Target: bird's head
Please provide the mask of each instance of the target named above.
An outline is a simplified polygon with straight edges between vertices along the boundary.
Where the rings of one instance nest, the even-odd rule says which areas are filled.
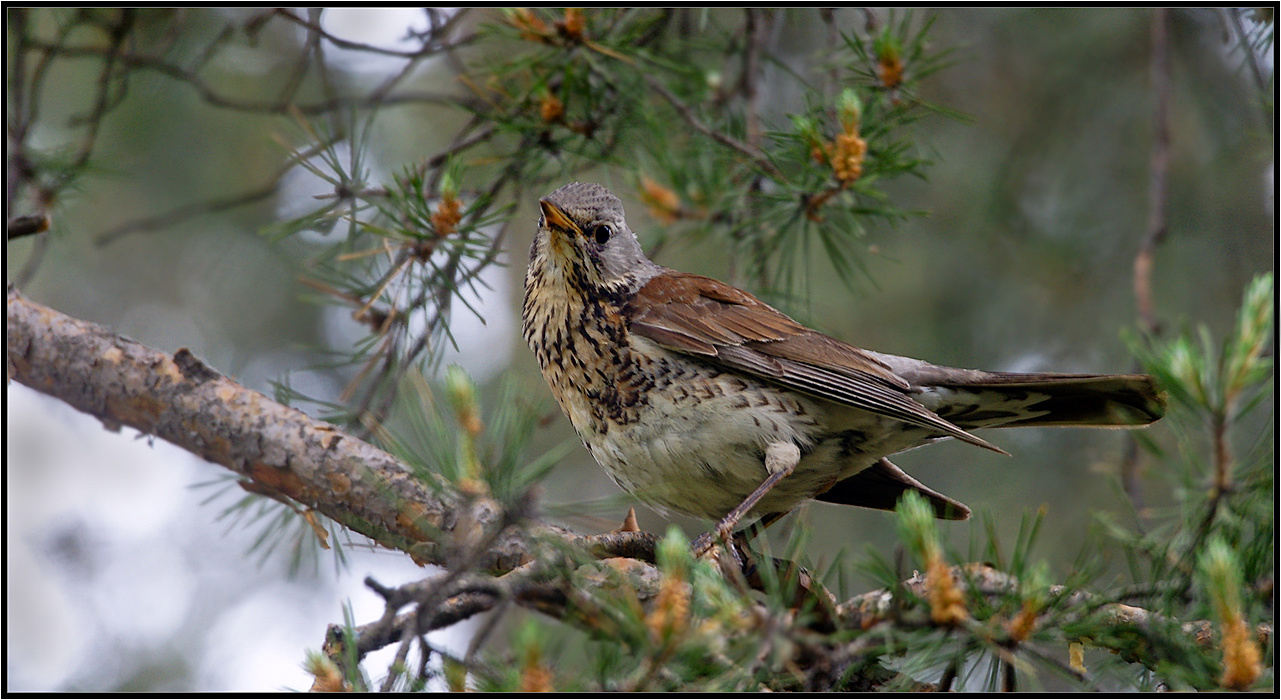
[[[606,188],[595,183],[572,183],[558,189],[540,200],[539,230],[531,252],[532,265],[544,265],[550,273],[582,291],[627,288],[636,289],[661,269],[645,256],[634,233],[626,222],[621,201]]]

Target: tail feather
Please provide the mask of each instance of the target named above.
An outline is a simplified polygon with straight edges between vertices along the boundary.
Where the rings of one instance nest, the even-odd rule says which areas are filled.
[[[1148,375],[1110,375],[990,372],[945,367],[910,358],[870,353],[910,385],[913,398],[944,420],[963,430],[998,427],[1055,426],[1134,427],[1148,425],[1164,416],[1167,396]],[[917,491],[932,504],[937,518],[966,519],[971,511],[963,504],[929,488],[903,472],[885,458],[874,465],[833,485],[827,492],[815,496],[816,500],[879,509],[892,509],[905,491]]]
[[[1166,397],[1157,387],[1153,378],[1145,375],[1103,375],[953,371],[932,378],[916,377],[913,384],[921,387],[924,395],[931,397],[923,402],[943,418],[964,429],[991,427],[1056,426],[1134,427],[1150,424],[1164,416]]]

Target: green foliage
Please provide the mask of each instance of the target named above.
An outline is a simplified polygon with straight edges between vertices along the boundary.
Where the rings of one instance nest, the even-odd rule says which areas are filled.
[[[1257,276],[1247,289],[1232,332],[1224,339],[1217,351],[1209,329],[1203,325],[1198,328],[1195,341],[1192,333],[1186,329],[1173,340],[1144,346],[1131,337],[1130,341],[1149,372],[1153,373],[1176,401],[1192,410],[1223,420],[1239,419],[1257,405],[1273,369],[1272,359],[1264,354],[1274,330],[1274,282],[1271,274]]]
[[[1149,442],[1150,451],[1159,461],[1158,474],[1172,482],[1177,501],[1169,507],[1154,511],[1136,527],[1099,517],[1107,536],[1125,554],[1136,597],[1148,600],[1155,610],[1176,620],[1206,619],[1227,604],[1253,622],[1271,619],[1271,593],[1267,581],[1275,574],[1275,543],[1274,416],[1269,414],[1262,422],[1247,420],[1263,403],[1274,380],[1269,345],[1273,338],[1273,275],[1265,273],[1248,284],[1232,331],[1218,344],[1203,325],[1195,343],[1189,330],[1170,340],[1129,340],[1147,371],[1158,377],[1174,401],[1166,421],[1177,443],[1173,454]],[[1218,661],[1204,649],[1186,645],[1170,659],[1167,670],[1180,669],[1172,678],[1190,688],[1217,688]],[[1241,444],[1250,448],[1239,458]],[[1203,585],[1195,586],[1199,571]]]
[[[899,537],[911,550],[921,563],[925,563],[941,554],[939,536],[932,509],[924,498],[914,492],[908,492],[901,500],[897,509]]]
[[[508,507],[523,498],[576,443],[567,441],[541,454],[529,457],[529,444],[548,409],[544,403],[531,400],[515,381],[504,381],[487,400],[481,401],[480,390],[460,367],[452,365],[446,371],[447,405],[442,406],[430,384],[418,376],[411,378],[412,398],[419,406],[418,410],[406,412],[408,419],[405,429],[382,437],[391,444],[391,451],[418,468],[417,476],[445,495],[459,491],[487,494]]]

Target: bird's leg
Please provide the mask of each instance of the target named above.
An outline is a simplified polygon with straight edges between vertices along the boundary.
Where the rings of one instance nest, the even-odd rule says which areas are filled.
[[[736,558],[740,569],[745,578],[751,586],[763,590],[759,575],[756,557],[748,548],[749,542],[754,538],[762,535],[766,528],[784,517],[788,512],[776,512],[763,515],[752,524],[734,533],[730,542],[731,552]]]
[[[699,536],[694,542],[692,548],[695,556],[701,556],[709,550],[716,541],[727,541],[741,518],[754,508],[763,497],[780,481],[791,474],[800,460],[800,450],[793,442],[776,442],[767,446],[765,452],[765,466],[769,476],[735,508],[717,523],[713,530]]]

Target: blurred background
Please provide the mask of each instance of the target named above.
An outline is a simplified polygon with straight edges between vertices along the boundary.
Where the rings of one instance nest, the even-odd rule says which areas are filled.
[[[864,277],[852,292],[823,264],[814,264],[800,320],[862,347],[956,366],[1015,371],[1129,372],[1135,368],[1120,333],[1138,323],[1133,286],[1134,259],[1147,232],[1153,127],[1152,10],[968,10],[937,11],[929,42],[954,48],[953,64],[921,84],[924,98],[969,116],[962,121],[931,115],[911,127],[932,161],[925,178],[886,183],[893,205],[928,215],[869,230]],[[381,603],[359,583],[367,575],[394,586],[426,575],[401,555],[355,546],[343,568],[327,553],[294,569],[287,547],[252,549],[265,523],[227,513],[243,496],[221,469],[126,429],[116,434],[54,400],[10,382],[6,387],[6,672],[10,691],[232,691],[307,688],[303,651],[318,648],[349,600],[357,623],[381,614]],[[169,353],[186,346],[212,367],[265,394],[282,379],[308,395],[336,401],[353,370],[319,368],[322,350],[347,351],[366,332],[345,309],[311,304],[299,282],[306,252],[326,234],[311,232],[281,242],[263,232],[310,206],[329,186],[305,168],[292,167],[278,137],[298,129],[289,116],[213,108],[189,87],[156,72],[140,72],[97,134],[92,171],[59,199],[46,244],[29,237],[6,245],[6,276],[29,298]],[[1216,10],[1170,11],[1168,233],[1156,249],[1152,278],[1155,312],[1167,333],[1201,322],[1220,335],[1230,327],[1245,284],[1276,261],[1274,129],[1270,80],[1264,94]],[[904,454],[894,461],[925,483],[970,505],[1008,540],[1025,514],[1045,507],[1047,518],[1037,550],[1060,580],[1081,550],[1093,511],[1124,511],[1117,475],[1128,443],[1123,432],[1059,429],[988,434],[1012,459],[949,442]],[[450,316],[457,347],[443,361],[463,364],[482,387],[482,403],[505,381],[544,401],[551,419],[534,439],[533,455],[575,438],[555,408],[518,331],[523,275],[538,209],[534,198],[518,203],[502,257],[468,299],[485,321],[458,304]],[[445,147],[466,115],[428,104],[383,109],[361,145],[374,183]],[[630,504],[582,449],[572,449],[543,484],[548,516],[581,531],[613,529]],[[844,553],[893,550],[896,540],[889,514],[812,503],[782,522],[772,536],[781,542],[799,522],[813,530],[807,552],[820,569]],[[305,33],[270,24],[240,51],[226,51],[201,75],[211,88],[251,99],[292,63]],[[30,143],[53,153],[75,139],[67,118],[83,112],[101,68],[97,61],[52,61]],[[426,21],[418,10],[326,10],[318,20],[336,37],[394,49]],[[798,12],[780,21],[762,83],[783,96],[793,78],[785,66],[813,60],[816,19]],[[396,56],[334,49],[324,54],[332,74],[351,86],[375,86],[405,66]],[[283,167],[288,171],[268,197],[105,239],[120,225],[270,183]],[[713,246],[675,241],[661,248],[657,262],[688,271],[726,277],[725,256]],[[244,22],[251,12],[209,10],[140,12],[157,30]],[[583,173],[616,189],[643,241],[663,228],[615,174]],[[423,92],[453,90],[447,66],[425,61],[408,82]],[[983,517],[943,527],[961,555],[986,537]],[[665,519],[641,507],[640,527],[660,532],[672,521],[694,535],[705,523]],[[848,32],[862,30],[864,13],[842,9],[836,23]],[[1160,505],[1167,484],[1143,479],[1145,504]],[[435,642],[465,649],[468,629],[451,629]],[[57,15],[32,12],[24,21],[54,27]],[[17,69],[11,14],[6,71]],[[846,595],[867,589],[855,573]],[[467,22],[498,21],[479,12]],[[1270,76],[1272,52],[1261,57]]]

